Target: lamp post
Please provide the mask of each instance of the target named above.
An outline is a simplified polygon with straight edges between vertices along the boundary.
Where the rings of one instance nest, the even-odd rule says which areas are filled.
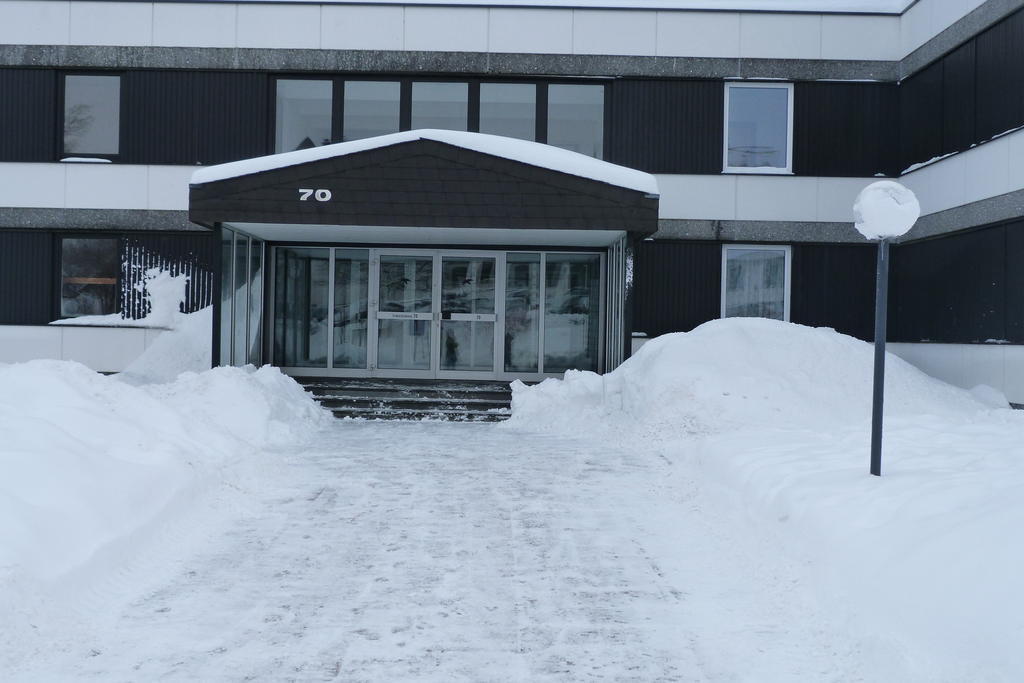
[[[913,192],[895,181],[878,181],[867,186],[859,194],[853,208],[856,228],[867,239],[878,240],[878,253],[876,279],[874,363],[870,468],[870,475],[881,476],[881,455],[883,419],[885,356],[890,240],[907,233],[920,215],[920,206]]]

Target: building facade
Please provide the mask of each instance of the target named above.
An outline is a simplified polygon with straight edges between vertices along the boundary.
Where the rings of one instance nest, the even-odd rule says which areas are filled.
[[[929,373],[962,386],[989,383],[1024,404],[1024,11],[1018,0],[927,0],[866,3],[710,2],[703,0],[512,2],[93,2],[58,0],[0,0],[0,360],[67,356],[114,371],[147,343],[145,331],[46,325],[53,320],[91,314],[144,315],[139,280],[153,266],[190,274],[187,310],[216,304],[213,358],[221,363],[272,362],[295,374],[358,374],[375,376],[537,378],[574,368],[607,371],[628,355],[632,337],[684,330],[726,315],[760,315],[831,328],[869,340],[873,335],[874,249],[853,230],[850,208],[859,189],[879,177],[897,178],[920,197],[923,218],[894,249],[889,339],[894,350]]]

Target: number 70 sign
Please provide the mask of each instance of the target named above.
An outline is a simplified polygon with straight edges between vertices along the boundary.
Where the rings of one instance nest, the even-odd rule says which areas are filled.
[[[330,189],[311,189],[301,188],[298,189],[300,201],[308,201],[311,196],[317,201],[322,202],[326,202],[330,200],[332,196]]]

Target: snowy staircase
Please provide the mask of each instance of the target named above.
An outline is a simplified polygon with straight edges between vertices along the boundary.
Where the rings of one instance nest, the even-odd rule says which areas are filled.
[[[343,378],[313,378],[295,377],[296,381],[303,385],[322,406],[332,411],[336,417],[355,417],[373,419],[403,419],[408,420],[431,419],[462,421],[500,421],[508,418],[511,399],[510,384],[494,381],[473,381]]]

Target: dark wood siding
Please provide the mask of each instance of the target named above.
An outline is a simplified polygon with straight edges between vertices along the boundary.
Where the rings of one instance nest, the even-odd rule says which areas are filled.
[[[872,246],[824,245],[793,245],[792,250],[791,297],[791,322],[817,327],[832,327],[839,332],[867,340],[874,339],[874,298],[876,267],[876,249]]]
[[[195,164],[198,160],[194,133],[195,124],[193,86],[194,74],[190,72],[152,71],[133,71],[125,74],[122,80],[124,110],[122,114],[122,144],[121,159],[127,163],[180,164]]]
[[[624,80],[616,82],[610,89],[611,101],[608,137],[609,147],[606,157],[611,162],[655,173],[684,173],[701,174],[721,172],[723,159],[724,84],[720,81],[694,81]]]
[[[634,315],[633,330],[655,336],[669,332],[688,331],[720,316],[721,244],[716,242],[648,241],[639,242],[635,251],[636,265],[636,277],[634,283]]]
[[[0,69],[0,161],[13,162],[43,162],[56,160],[56,76],[54,70]]]
[[[941,61],[935,63],[903,82],[900,87],[900,106],[901,170],[917,163],[925,162],[942,154],[943,117],[941,116],[943,99],[943,65]]]
[[[1022,255],[1021,234],[1024,223],[1017,222],[900,246],[895,249],[893,255],[890,340],[903,342],[981,343],[990,340],[1006,340],[1016,343],[1024,342],[1020,332],[1020,320],[1024,313],[1019,259]]]
[[[126,73],[122,83],[125,105],[122,114],[122,160],[130,163],[213,164],[268,154],[268,75],[241,72],[135,71]]]
[[[1010,129],[1024,124],[1024,12],[1019,11],[976,36],[977,116],[977,141],[982,141]]]
[[[189,215],[193,221],[208,224],[231,221],[276,222],[314,224],[533,229],[611,229],[652,235],[657,229],[658,201],[642,192],[422,138],[327,159],[191,186]],[[298,190],[303,187],[328,189],[332,196],[330,201],[301,200]]]
[[[799,175],[871,177],[879,173],[894,175],[898,172],[898,130],[892,123],[898,119],[898,86],[891,84],[851,83],[823,83],[796,83],[794,95],[794,172]]]
[[[33,325],[45,324],[53,320],[53,306],[57,276],[55,271],[54,238],[50,232],[0,231],[0,324],[12,324]]]
[[[942,154],[967,149],[976,140],[975,125],[975,44],[972,40],[946,56],[943,60],[943,107]]]

